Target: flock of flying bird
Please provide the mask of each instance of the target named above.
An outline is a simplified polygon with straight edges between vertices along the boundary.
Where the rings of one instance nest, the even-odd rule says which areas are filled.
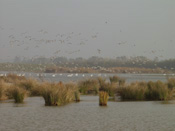
[[[34,49],[40,50],[40,47],[42,47],[49,44],[49,46],[52,46],[52,44],[56,47],[52,53],[51,53],[54,59],[56,57],[62,52],[71,55],[77,53],[81,51],[81,47],[78,46],[84,46],[89,43],[87,42],[89,41],[97,39],[99,35],[99,33],[97,32],[87,38],[82,38],[82,33],[77,33],[73,32],[62,34],[61,33],[55,34],[53,39],[47,39],[48,36],[50,36],[48,31],[42,29],[37,32],[39,37],[36,38],[29,34],[29,32],[23,32],[17,35],[18,34],[10,34],[8,37],[9,43],[6,43],[0,46],[4,47],[3,48],[8,45],[13,48],[19,48],[24,50],[25,51],[30,51],[30,52]],[[114,43],[114,45],[121,46],[125,45],[129,45],[130,44],[126,41],[122,41]],[[165,50],[153,50],[149,51],[145,51],[144,53],[151,54],[155,55],[157,52],[162,52]],[[101,48],[97,48],[96,51],[97,54],[101,54],[102,53],[102,49]],[[69,50],[66,50],[62,49],[62,46],[70,46]],[[0,33],[4,33],[1,31],[6,30],[2,27],[0,27]],[[35,55],[32,59],[39,57],[40,57],[39,55]],[[78,47],[77,48],[76,50],[72,48],[74,46]],[[134,47],[137,45],[133,44],[131,45]],[[123,30],[119,30],[120,34],[122,31]],[[161,54],[159,57],[163,57]],[[105,22],[106,24],[108,23],[106,22]],[[76,41],[79,40],[79,42]],[[94,42],[96,41],[91,41]],[[54,45],[59,45],[57,46]],[[42,37],[44,38],[41,38]],[[114,47],[115,49],[115,46]]]
[[[22,32],[18,37],[17,35],[18,39],[12,34],[8,36],[9,43],[10,47],[23,47],[23,49],[27,51],[31,49],[32,47],[37,48],[39,48],[45,45],[50,44],[51,47],[51,44],[63,45],[63,44],[68,46],[70,45],[74,45],[72,41],[70,40],[74,39],[73,40],[77,38],[79,39],[82,34],[83,33],[75,33],[73,32],[65,34],[56,34],[54,39],[47,39],[48,32],[42,29],[37,32],[39,33],[38,35],[42,36],[42,34],[44,38],[39,38],[31,37],[33,36],[28,34],[30,33],[26,32]],[[81,46],[86,45],[88,39],[82,40],[81,38],[80,42],[76,43],[76,45]],[[80,52],[80,49],[76,49],[78,50],[73,50],[65,51],[65,53],[70,54],[70,55],[75,53]],[[58,47],[59,49],[54,51],[53,54],[54,55],[55,55],[59,54],[62,50]],[[90,37],[93,39],[96,39],[98,34],[99,33],[96,33]],[[7,46],[9,44],[4,44],[3,47]],[[101,49],[97,49],[97,52],[100,53],[99,50]],[[3,30],[5,29],[1,27],[0,29]],[[19,37],[20,35],[20,39]]]
[[[78,48],[75,50],[71,50],[72,46],[77,46],[77,47],[81,46],[85,46],[89,41],[94,40],[98,38],[99,34],[98,32],[94,33],[87,38],[83,38],[83,34],[82,33],[78,33],[72,32],[66,34],[65,32],[64,34],[60,33],[56,34],[49,38],[52,38],[53,36],[53,39],[47,39],[48,36],[50,36],[48,31],[42,29],[37,32],[34,32],[40,37],[34,37],[28,32],[23,32],[17,35],[18,34],[10,34],[7,38],[9,42],[7,43],[0,43],[0,47],[3,48],[7,47],[7,48],[11,47],[12,48],[19,48],[25,50],[23,51],[27,51],[32,52],[32,51],[34,48],[40,50],[40,47],[47,45],[52,46],[53,43],[54,47],[59,47],[53,51],[52,52],[53,57],[50,57],[51,60],[59,56],[60,52],[63,52],[70,55],[80,52],[81,51],[80,49],[82,48]],[[114,45],[114,49],[115,47],[116,46],[121,46],[128,45],[130,44],[126,41],[122,41],[118,42],[115,42]],[[161,53],[165,51],[163,50],[151,50],[149,51],[145,51],[142,53],[147,53],[156,55],[156,53]],[[70,46],[70,49],[70,50],[62,50],[59,46],[64,46]],[[102,53],[102,49],[98,48],[96,50],[97,54],[101,54]],[[4,28],[0,26],[0,35],[5,30]],[[38,57],[41,57],[38,55],[34,55],[31,60],[33,60]],[[137,60],[133,61],[133,65],[136,64],[139,60],[140,59],[135,59]],[[149,61],[145,60],[142,64],[143,65]],[[72,77],[72,74],[70,74],[66,77]],[[161,55],[156,58],[160,57],[161,58],[164,56],[162,55]],[[134,47],[137,45],[133,44],[131,45]],[[119,30],[120,34],[122,31],[123,30]],[[77,38],[80,41],[78,42],[77,43]],[[21,76],[26,74],[18,74],[21,75]],[[6,75],[4,74],[0,74],[0,76],[2,75]],[[11,28],[10,30],[15,30]],[[55,75],[51,76],[54,77],[55,77]],[[157,66],[155,63],[155,67]],[[84,73],[82,76],[84,77]],[[58,46],[54,46],[57,45],[59,45]],[[171,43],[173,42],[172,40]],[[91,77],[93,76],[92,74]]]

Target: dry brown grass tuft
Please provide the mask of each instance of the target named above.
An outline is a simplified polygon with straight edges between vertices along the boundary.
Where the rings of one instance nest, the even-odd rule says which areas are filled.
[[[102,106],[106,106],[107,104],[108,99],[109,97],[108,93],[104,91],[100,91],[99,94],[99,105]]]
[[[52,106],[58,106],[66,104],[75,100],[75,96],[74,94],[76,90],[77,92],[77,89],[75,85],[71,83],[65,84],[64,84],[61,82],[57,83],[45,83],[41,86],[43,86],[43,90],[42,95],[45,101],[45,105]]]

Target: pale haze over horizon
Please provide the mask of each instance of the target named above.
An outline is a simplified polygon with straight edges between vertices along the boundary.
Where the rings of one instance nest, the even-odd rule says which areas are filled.
[[[175,1],[171,0],[49,0],[0,0],[0,61],[14,59],[15,56],[35,58],[42,56],[45,57],[53,57],[64,56],[70,58],[75,58],[79,57],[88,58],[92,56],[96,56],[108,58],[115,58],[121,56],[133,57],[138,56],[145,56],[151,59],[158,58],[161,60],[175,58]]]

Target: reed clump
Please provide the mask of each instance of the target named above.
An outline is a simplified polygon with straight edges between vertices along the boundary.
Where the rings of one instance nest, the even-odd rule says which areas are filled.
[[[75,100],[75,94],[74,94],[76,90],[76,87],[72,88],[73,85],[71,84],[64,84],[61,82],[59,83],[47,83],[43,84],[44,88],[42,94],[43,97],[45,101],[45,105],[50,106],[58,106],[66,104]]]
[[[23,88],[28,91],[29,91],[31,97],[32,96],[41,96],[42,92],[42,88],[43,89],[39,82],[37,80],[29,78],[29,79],[24,80],[20,81],[19,81],[16,83],[19,87]]]
[[[78,84],[78,86],[80,93],[85,94],[96,94],[94,95],[98,94],[99,90],[99,85],[98,80],[94,79],[88,79],[86,80],[80,81]]]
[[[99,105],[102,106],[107,106],[107,102],[109,97],[108,93],[104,91],[100,91],[99,94]]]
[[[147,84],[144,82],[134,82],[136,83],[131,83],[131,84],[126,86],[120,87],[117,88],[117,94],[118,94],[120,95],[122,100],[145,100],[145,93],[147,88]]]
[[[116,76],[109,77],[110,83],[118,83],[119,86],[124,86],[125,82],[125,79],[119,77],[115,75]]]
[[[70,90],[71,95],[70,93],[69,96],[70,98],[70,95],[73,101],[73,99],[77,102],[81,101],[80,100],[80,93],[78,87],[76,83],[68,82],[69,83],[65,83],[65,87]]]
[[[78,102],[80,101],[80,94],[78,90],[74,92],[75,97],[75,101]]]
[[[2,79],[0,82],[0,100],[1,100],[4,94],[5,89],[4,85],[4,81]]]
[[[0,100],[4,100],[8,99],[7,92],[9,89],[11,85],[12,84],[7,83],[3,80],[0,80]]]
[[[44,84],[43,85],[44,88],[43,89],[42,95],[45,101],[45,105],[51,106],[54,105],[58,105],[57,101],[58,102],[57,88],[55,84],[52,84],[46,83]]]
[[[113,83],[104,83],[100,85],[99,91],[103,91],[107,92],[110,97],[114,97],[115,93],[116,95],[117,84]]]
[[[132,83],[126,86],[117,88],[117,94],[122,97],[120,98],[123,100],[154,100],[169,100],[173,98],[173,91],[168,88],[166,84],[160,81],[155,82],[149,81],[151,82],[138,82]]]
[[[110,97],[114,97],[114,96],[116,93],[116,91],[118,84],[116,81],[108,82],[106,82],[106,79],[100,77],[98,78],[100,89],[99,87],[99,91],[103,91],[107,92]]]
[[[170,78],[169,80],[168,78],[167,84],[169,89],[175,89],[175,78]]]
[[[77,102],[81,101],[80,100],[80,93],[78,87],[76,83],[68,82],[70,83],[66,83],[65,86],[67,88],[71,90],[72,90],[72,97],[73,97],[75,97],[71,99],[73,99]],[[74,96],[73,95],[74,92]]]
[[[124,78],[120,78],[119,81],[119,86],[124,86],[125,84],[125,79]]]
[[[31,88],[30,92],[30,96],[42,96],[43,89],[44,89],[41,83],[39,83],[37,84]]]
[[[156,81],[158,82],[148,82],[147,86],[147,90],[146,91],[145,96],[147,100],[167,100],[171,97],[170,94],[171,94],[170,91],[166,85],[166,84],[160,81]]]
[[[119,82],[120,78],[117,76],[111,76],[113,77],[109,77],[109,79],[111,83],[115,83]]]
[[[19,86],[27,90],[31,90],[36,84],[36,80],[31,79],[29,78],[30,79],[20,81],[18,84]]]
[[[9,93],[12,93],[10,94],[11,96],[15,101],[15,103],[23,103],[24,99],[25,98],[27,93],[26,90],[23,89],[19,87],[15,86],[11,86],[10,88],[11,88]]]

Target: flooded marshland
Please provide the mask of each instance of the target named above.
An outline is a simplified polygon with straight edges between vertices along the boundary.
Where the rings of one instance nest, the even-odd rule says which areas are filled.
[[[175,126],[174,122],[175,120],[175,105],[175,101],[165,102],[154,101],[142,102],[108,102],[108,107],[100,107],[98,101],[98,96],[81,96],[81,102],[77,103],[71,103],[67,105],[59,107],[51,107],[45,106],[43,98],[39,97],[32,97],[25,99],[24,104],[15,104],[10,100],[4,101],[0,103],[0,115],[1,121],[0,126],[0,130],[6,131],[7,130],[25,131],[30,130],[42,130],[42,131],[52,130],[59,131],[57,130],[71,131],[90,131],[94,130],[99,131],[104,131],[111,130],[109,131],[124,130],[138,130],[147,131],[149,130],[170,131],[174,130]]]
[[[169,1],[161,0],[157,1],[147,0],[136,0],[132,1],[128,0],[68,0],[55,0],[51,1],[43,0],[32,0],[28,1],[20,0],[0,0],[0,96],[0,131],[64,131],[153,131],[171,131],[175,130],[175,55],[175,25],[174,9],[175,1]],[[119,97],[122,101],[114,101],[106,99],[107,106],[99,106],[99,96],[96,94],[102,94],[101,91],[106,91],[106,96],[114,99]],[[14,103],[19,99],[21,104]]]

